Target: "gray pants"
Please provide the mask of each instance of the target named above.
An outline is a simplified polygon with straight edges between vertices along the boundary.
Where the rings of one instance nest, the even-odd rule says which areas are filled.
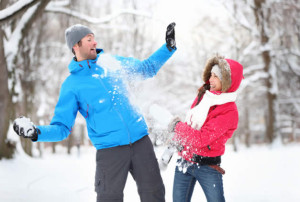
[[[139,195],[142,202],[165,202],[165,188],[160,173],[157,160],[154,151],[153,146],[149,137],[146,136],[131,145],[120,146],[106,149],[97,150],[96,161],[97,163],[95,179],[95,190],[97,193],[97,202],[123,202],[123,192],[129,171],[130,172],[137,185]]]

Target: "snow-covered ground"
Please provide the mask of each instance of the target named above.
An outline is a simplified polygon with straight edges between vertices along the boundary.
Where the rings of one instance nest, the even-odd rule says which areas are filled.
[[[12,160],[0,160],[0,201],[3,202],[75,202],[94,202],[96,197],[94,192],[95,150],[91,147],[81,148],[80,157],[74,147],[71,155],[67,155],[65,151],[59,150],[57,154],[50,154],[50,151],[45,149],[43,159],[34,159],[20,153]],[[223,162],[222,166],[226,171],[224,178],[225,199],[230,202],[277,202],[286,201],[293,202],[300,201],[300,159],[299,161],[300,147],[299,143],[294,145],[284,146],[280,145],[274,146],[254,146],[249,149],[241,148],[235,153],[230,145],[227,146],[227,150],[222,160]],[[175,158],[173,158],[167,170],[162,172],[162,174],[166,188],[166,202],[172,202],[172,191],[173,177],[175,165]],[[124,193],[124,202],[139,202],[134,181],[129,174]],[[199,186],[200,185],[196,185],[192,201],[205,201],[203,193]],[[161,154],[162,148],[156,150],[158,156]]]

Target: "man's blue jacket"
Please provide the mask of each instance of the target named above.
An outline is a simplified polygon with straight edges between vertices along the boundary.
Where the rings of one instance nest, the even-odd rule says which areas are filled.
[[[89,137],[93,145],[98,149],[114,147],[133,143],[148,134],[148,129],[143,117],[130,102],[124,80],[124,76],[128,79],[137,76],[144,78],[149,78],[155,76],[164,63],[171,57],[175,50],[169,51],[165,44],[148,58],[148,59],[141,61],[134,58],[130,58],[117,56],[112,56],[120,65],[122,69],[111,70],[100,66],[101,62],[101,56],[104,56],[102,49],[97,50],[98,54],[96,60],[86,60],[78,62],[73,59],[69,65],[70,74],[62,84],[58,102],[55,108],[55,113],[49,126],[37,126],[41,133],[38,136],[38,142],[53,142],[60,141],[68,137],[72,130],[78,110],[86,120]]]

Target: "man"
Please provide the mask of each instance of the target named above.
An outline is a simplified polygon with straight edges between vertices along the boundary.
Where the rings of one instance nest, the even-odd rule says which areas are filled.
[[[96,159],[97,163],[95,179],[95,188],[98,202],[116,202],[123,201],[123,191],[129,171],[136,182],[141,202],[158,202],[165,201],[165,191],[152,144],[148,136],[147,127],[143,116],[137,112],[130,102],[126,88],[123,82],[124,78],[130,79],[136,76],[147,78],[153,77],[167,60],[172,56],[176,49],[174,23],[172,23],[167,27],[166,38],[166,43],[146,60],[141,61],[134,58],[129,58],[118,56],[111,56],[108,61],[102,49],[96,49],[97,43],[92,32],[88,27],[81,25],[74,25],[67,29],[65,33],[68,47],[75,55],[69,66],[70,74],[62,85],[58,102],[55,108],[55,113],[49,126],[34,126],[28,118],[20,117],[14,121],[14,130],[20,136],[40,142],[54,142],[63,140],[70,135],[78,110],[86,120],[89,138],[97,150]],[[109,68],[110,64],[117,67]]]

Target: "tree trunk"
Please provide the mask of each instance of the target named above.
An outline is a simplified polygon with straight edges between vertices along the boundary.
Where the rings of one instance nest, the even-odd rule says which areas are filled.
[[[270,67],[271,61],[270,51],[267,49],[262,52],[262,57],[264,64],[264,71],[267,73],[268,77],[266,80],[267,96],[267,105],[268,103],[267,110],[266,129],[265,140],[269,143],[273,142],[274,138],[274,134],[275,118],[275,113],[274,111],[276,95],[271,92],[273,83],[271,82],[277,82],[273,80],[272,81],[272,76],[269,71],[270,71]],[[255,0],[254,3],[255,3],[254,12],[256,20],[256,22],[260,35],[261,43],[261,47],[265,48],[266,44],[267,46],[269,41],[269,37],[266,32],[265,27],[266,26],[270,23],[269,18],[270,11],[268,7],[266,12],[265,13],[262,6],[265,2],[265,0]]]
[[[73,142],[74,136],[73,138],[74,134],[70,134],[66,141],[67,141],[67,154],[69,154],[70,156],[71,152],[71,151],[73,144],[74,140]]]
[[[4,31],[6,23],[10,23],[21,16],[27,9],[39,2],[40,2],[39,6],[35,12],[27,22],[25,27],[20,34],[22,34],[21,41],[19,42],[19,46],[14,48],[19,48],[23,46],[24,38],[28,37],[28,34],[31,30],[32,25],[42,14],[46,6],[50,0],[46,0],[40,1],[37,0],[30,3],[6,18],[1,20],[0,35],[0,89],[0,112],[1,116],[0,121],[0,159],[4,157],[7,158],[12,158],[13,153],[15,149],[15,145],[7,140],[7,134],[9,126],[9,122],[14,118],[14,107],[12,103],[11,95],[14,91],[13,88],[11,93],[8,85],[9,80],[8,76],[13,72],[15,67],[10,67],[12,70],[12,72],[8,72],[7,62],[5,53],[4,48],[4,39],[5,35]],[[31,140],[22,140],[22,144],[24,148],[25,152],[31,155]],[[7,7],[9,0],[2,0],[0,3],[0,10],[1,10]],[[15,62],[16,60],[19,56],[14,57]]]
[[[245,120],[245,143],[247,147],[250,147],[251,145],[250,140],[251,134],[250,136],[250,131],[249,122],[250,124],[249,120],[250,122],[249,117],[249,110],[246,106],[245,111],[245,116],[244,114]]]
[[[12,158],[15,149],[15,145],[11,142],[7,142],[7,134],[9,126],[10,114],[13,111],[11,105],[11,98],[9,93],[8,84],[8,73],[6,60],[4,50],[4,45],[3,41],[4,37],[4,32],[1,27],[0,30],[0,62],[1,60],[0,67],[0,115],[1,113],[0,120],[0,159],[5,158]]]
[[[12,158],[14,153],[15,147],[14,143],[7,141],[7,134],[9,126],[9,122],[13,111],[11,103],[11,98],[9,93],[8,84],[8,72],[7,65],[4,48],[4,34],[3,27],[1,24],[0,29],[0,62],[1,60],[0,67],[0,112],[1,116],[0,117],[0,159],[5,158]],[[7,0],[4,0],[0,1],[0,10],[1,10],[6,7],[6,6],[8,2]]]
[[[18,67],[23,68],[23,75],[20,77],[23,95],[22,100],[21,107],[21,111],[23,115],[27,116],[32,113],[34,108],[33,104],[35,88],[35,79],[31,76],[33,71],[35,71],[31,56],[31,52],[35,50],[30,50],[30,43],[35,43],[34,39],[31,38],[30,33],[32,30],[32,26],[42,15],[45,8],[50,0],[41,1],[37,8],[31,17],[27,22],[25,26],[22,31],[22,37],[19,43],[19,53],[21,54],[16,55],[15,61]],[[32,141],[27,139],[21,139],[22,146],[25,152],[30,156],[32,156]],[[33,79],[27,79],[31,77]],[[43,33],[38,33],[41,34]]]
[[[56,145],[57,143],[56,142],[52,142],[51,144],[52,148],[52,153],[55,154],[56,152]]]
[[[265,138],[268,143],[272,143],[274,139],[274,126],[276,125],[275,122],[275,114],[274,109],[276,96],[271,92],[272,84],[272,79],[270,75],[270,73],[267,80],[267,90],[268,88],[267,96],[268,106],[267,117],[267,121],[266,136]],[[263,57],[266,62],[266,66],[265,70],[267,73],[269,69],[270,59],[270,55],[269,50],[267,53],[263,53]]]

